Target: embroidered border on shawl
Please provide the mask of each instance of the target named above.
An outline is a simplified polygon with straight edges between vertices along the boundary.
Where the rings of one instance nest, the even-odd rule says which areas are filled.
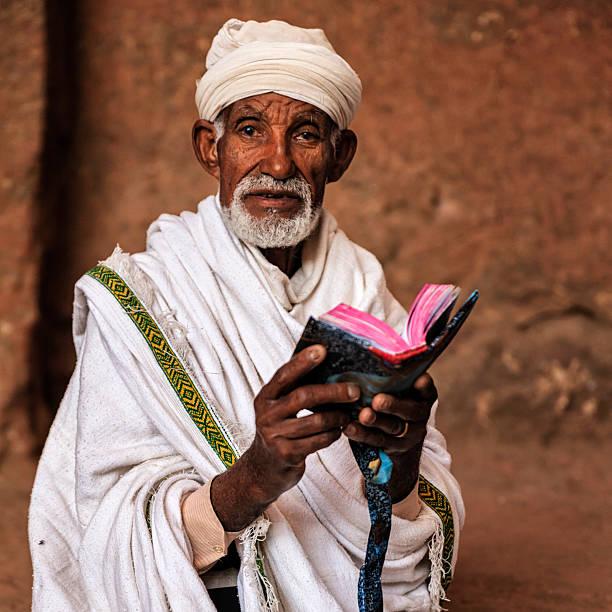
[[[455,535],[454,528],[454,523],[451,506],[445,495],[429,481],[421,475],[419,475],[418,490],[418,494],[421,500],[431,508],[438,516],[441,520],[444,536],[444,542],[442,558],[443,575],[441,582],[443,589],[446,590],[450,584],[452,579],[451,565]]]
[[[154,320],[122,278],[110,268],[99,265],[86,273],[109,290],[138,328],[151,349],[157,361],[186,410],[224,465],[229,468],[236,460],[236,455],[216,422],[212,416],[206,403]],[[441,518],[444,536],[443,559],[444,575],[442,579],[442,586],[446,591],[452,579],[451,568],[454,540],[454,523],[450,504],[444,494],[420,474],[418,490],[419,497]],[[257,554],[257,562],[259,573],[263,574],[262,560]]]
[[[103,265],[98,265],[86,273],[108,289],[136,325],[151,349],[157,361],[187,412],[227,469],[236,462],[236,455],[210,412],[209,408],[189,375],[167,341],[157,324],[127,284],[114,270]],[[256,551],[256,564],[262,590],[266,599],[266,576],[261,555]],[[152,499],[152,494],[147,501],[146,515],[147,525],[150,532],[150,506]]]
[[[191,418],[203,434],[214,451],[227,468],[236,462],[236,455],[210,411],[206,403],[157,324],[124,280],[114,270],[102,265],[98,265],[86,274],[98,281],[109,290],[135,324],[148,344],[162,370]]]

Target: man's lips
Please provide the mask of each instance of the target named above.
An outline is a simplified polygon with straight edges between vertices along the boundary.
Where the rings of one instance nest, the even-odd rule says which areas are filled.
[[[268,198],[273,199],[282,199],[289,198],[298,199],[301,197],[297,193],[290,191],[254,191],[247,194],[247,196],[256,197]]]
[[[244,196],[260,206],[266,208],[280,209],[291,208],[295,208],[297,204],[301,204],[301,199],[299,195],[293,192],[283,191],[255,191]]]

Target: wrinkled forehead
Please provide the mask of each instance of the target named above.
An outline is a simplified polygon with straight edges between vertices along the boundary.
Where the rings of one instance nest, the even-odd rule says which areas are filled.
[[[231,122],[245,118],[275,123],[283,123],[292,124],[296,122],[308,122],[316,124],[324,128],[332,128],[335,124],[326,112],[310,103],[287,96],[274,93],[266,93],[243,98],[227,106],[221,113],[226,122]]]

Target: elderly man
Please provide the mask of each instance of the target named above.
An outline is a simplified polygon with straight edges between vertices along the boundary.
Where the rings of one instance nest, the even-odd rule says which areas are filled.
[[[437,610],[455,563],[463,506],[443,438],[434,427],[436,390],[426,374],[404,398],[380,394],[351,423],[349,406],[359,406],[360,387],[346,383],[303,385],[301,378],[325,359],[325,348],[317,345],[290,357],[306,321],[344,302],[372,314],[399,330],[407,314],[388,292],[380,265],[373,256],[348,240],[322,206],[326,183],[338,180],[352,161],[357,140],[348,127],[362,95],[359,79],[319,30],[306,30],[281,22],[244,22],[229,20],[214,39],[196,95],[200,117],[193,129],[194,150],[201,165],[220,182],[218,194],[201,202],[196,213],[160,217],[149,229],[146,252],[130,256],[119,250],[77,282],[73,312],[77,365],[45,447],[33,491],[30,515],[30,540],[34,569],[34,609],[53,610],[346,610],[357,609],[357,584],[370,526],[362,477],[349,449],[348,439],[384,448],[394,464],[389,488],[393,502],[392,531],[382,576],[385,610]]]

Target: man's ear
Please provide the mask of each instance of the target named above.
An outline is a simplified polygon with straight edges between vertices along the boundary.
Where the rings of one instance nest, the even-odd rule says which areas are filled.
[[[357,146],[357,135],[351,130],[342,130],[340,136],[336,145],[334,158],[330,166],[327,179],[329,183],[339,180],[349,166],[355,154]]]
[[[194,124],[192,131],[192,143],[196,157],[204,169],[215,178],[219,179],[219,167],[216,137],[216,130],[213,123],[199,118]]]

